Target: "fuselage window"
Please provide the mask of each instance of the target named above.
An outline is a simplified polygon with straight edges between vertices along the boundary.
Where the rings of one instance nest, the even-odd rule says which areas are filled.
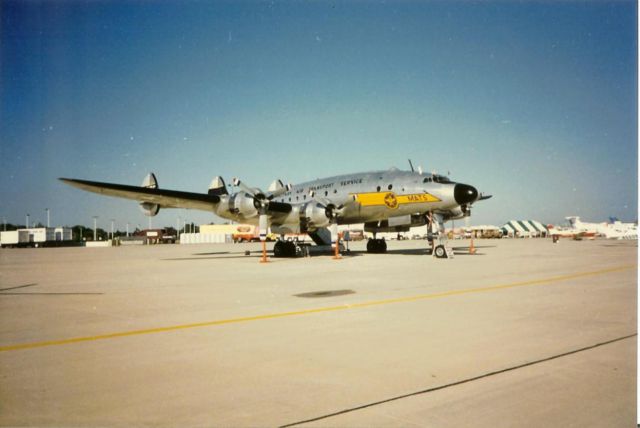
[[[388,190],[392,190],[393,186],[394,185],[390,184],[388,186]]]
[[[379,186],[377,186],[377,191],[378,193],[381,189],[381,187]]]
[[[328,196],[328,191],[325,191],[325,196]]]

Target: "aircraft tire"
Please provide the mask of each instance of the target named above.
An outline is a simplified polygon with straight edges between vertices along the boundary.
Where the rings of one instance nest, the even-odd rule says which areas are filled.
[[[292,242],[288,241],[285,245],[286,250],[285,251],[285,257],[289,257],[291,258],[296,257],[296,245]]]
[[[446,258],[447,256],[445,247],[443,245],[439,245],[435,247],[435,256],[438,258]]]
[[[385,241],[381,239],[369,239],[367,243],[367,252],[370,253],[385,253],[387,249],[386,241]]]
[[[278,240],[275,244],[273,249],[274,257],[278,258],[285,257],[285,253],[286,251],[284,247],[284,242]]]
[[[275,258],[291,258],[296,257],[296,247],[295,243],[289,241],[283,242],[285,241],[278,241],[274,244],[273,253]]]

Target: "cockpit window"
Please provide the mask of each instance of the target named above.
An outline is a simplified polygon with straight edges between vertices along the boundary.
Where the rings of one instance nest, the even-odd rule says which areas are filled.
[[[448,177],[440,175],[433,175],[432,177],[428,177],[423,180],[423,183],[432,182],[432,181],[438,183],[451,183],[451,182]]]

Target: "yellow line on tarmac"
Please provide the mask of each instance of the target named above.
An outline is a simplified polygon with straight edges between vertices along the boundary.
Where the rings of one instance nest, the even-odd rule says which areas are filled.
[[[634,264],[599,270],[551,277],[547,278],[476,288],[458,290],[390,299],[303,310],[220,320],[155,328],[121,332],[92,336],[37,342],[0,346],[0,352],[20,350],[70,344],[74,343],[94,341],[124,337],[174,331],[188,329],[246,322],[295,316],[350,309],[384,305],[388,304],[410,302],[468,294],[487,292],[519,287],[539,285],[547,285],[552,283],[586,277],[594,276],[636,268],[638,266]]]

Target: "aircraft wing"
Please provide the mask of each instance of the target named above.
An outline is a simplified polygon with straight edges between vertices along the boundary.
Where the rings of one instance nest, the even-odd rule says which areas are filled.
[[[196,209],[208,211],[213,211],[214,205],[220,202],[220,197],[216,195],[203,194],[137,186],[98,182],[84,180],[64,178],[60,178],[60,180],[74,187],[84,190],[104,195],[117,197],[135,200],[141,202],[153,203],[165,208],[177,208]]]

